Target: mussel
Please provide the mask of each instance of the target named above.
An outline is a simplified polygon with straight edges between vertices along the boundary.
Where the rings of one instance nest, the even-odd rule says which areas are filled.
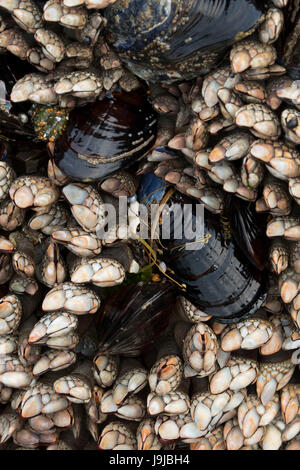
[[[299,3],[294,1],[290,1],[285,9],[284,15],[285,19],[284,29],[280,37],[279,44],[280,54],[280,58],[284,66],[286,66],[288,74],[295,79],[299,79],[300,73],[300,44],[299,40],[300,18],[300,7]]]
[[[157,121],[155,113],[147,99],[147,94],[143,88],[131,92],[115,91],[107,95],[104,99],[78,109],[72,110],[69,117],[68,125],[65,131],[55,143],[53,151],[54,160],[64,174],[78,180],[91,181],[100,179],[132,163],[146,154],[153,144],[156,134]]]
[[[106,10],[107,28],[107,40],[132,72],[145,80],[158,82],[162,80],[171,81],[182,79],[190,79],[200,74],[205,74],[221,60],[227,48],[234,42],[252,33],[263,18],[264,3],[260,1],[250,0],[118,0]]]
[[[252,315],[260,308],[266,298],[266,279],[262,254],[267,252],[267,247],[257,224],[254,213],[244,202],[238,202],[239,207],[235,206],[236,202],[232,200],[230,206],[230,212],[234,217],[217,216],[205,210],[203,219],[204,227],[204,232],[202,236],[203,243],[194,244],[198,241],[196,230],[196,201],[176,192],[167,201],[166,197],[167,189],[163,182],[152,174],[142,176],[139,194],[139,200],[147,205],[153,203],[159,204],[164,203],[169,209],[175,204],[183,206],[189,203],[190,216],[190,228],[196,233],[192,239],[188,238],[183,229],[181,237],[175,230],[176,221],[174,213],[170,213],[170,237],[161,239],[161,245],[164,249],[163,259],[168,269],[168,273],[172,273],[173,278],[183,289],[185,297],[207,314],[212,316],[224,323],[233,323]]]

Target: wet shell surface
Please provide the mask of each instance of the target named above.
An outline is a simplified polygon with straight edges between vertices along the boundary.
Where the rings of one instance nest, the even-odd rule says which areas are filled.
[[[124,62],[134,73],[144,79],[152,81],[190,79],[201,73],[207,73],[221,58],[226,48],[245,33],[250,33],[256,27],[261,15],[259,2],[253,1],[228,1],[222,0],[216,3],[205,0],[189,0],[181,3],[175,0],[151,0],[147,2],[139,0],[122,0],[117,2],[107,11],[106,16],[108,23],[108,40]]]
[[[147,153],[153,144],[156,136],[157,119],[143,89],[129,93],[123,92],[114,92],[102,100],[82,108],[78,114],[77,109],[70,113],[68,126],[65,132],[55,143],[54,154],[55,162],[64,174],[77,180],[90,181],[98,180],[134,162]]]
[[[179,450],[291,450],[300,449],[300,208],[300,104],[299,1],[275,0],[267,4],[253,0],[48,0],[0,0],[0,405],[0,450]],[[107,207],[117,208],[125,195],[128,222],[119,217],[107,228]],[[201,229],[175,232],[196,222],[197,207],[205,206]],[[172,208],[174,203],[189,210],[182,220]],[[164,233],[164,217],[172,221]],[[147,221],[154,204],[157,211]]]

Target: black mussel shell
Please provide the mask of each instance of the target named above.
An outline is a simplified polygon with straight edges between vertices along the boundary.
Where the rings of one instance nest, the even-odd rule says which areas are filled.
[[[158,284],[141,282],[135,285],[127,286],[120,289],[115,295],[111,297],[100,307],[101,325],[98,331],[99,341],[99,352],[128,356],[137,356],[148,349],[152,347],[154,343],[158,341],[160,334],[164,332],[168,324],[170,309],[175,301],[174,288],[170,283],[166,282]]]
[[[101,179],[112,173],[133,163],[147,153],[152,146],[156,138],[157,122],[156,114],[147,98],[147,93],[141,88],[132,92],[116,91],[107,95],[103,100],[94,103],[71,111],[67,128],[60,138],[55,142],[54,159],[63,173],[77,180],[89,181]]]
[[[252,32],[260,20],[265,2],[252,0],[119,0],[106,10],[107,26],[107,39],[131,71],[145,80],[154,81],[167,80],[190,79],[200,74],[206,73],[219,62],[227,47],[237,40],[242,38],[245,32]]]
[[[267,254],[268,248],[264,243],[261,247],[259,228],[255,228],[255,215],[245,202],[232,202],[231,207],[234,217],[217,216],[205,210],[203,219],[204,231],[201,244],[197,243],[197,233],[193,237],[187,238],[184,231],[178,233],[178,216],[175,221],[174,212],[170,211],[170,237],[161,239],[161,244],[165,249],[163,258],[175,281],[185,288],[184,296],[206,313],[225,323],[232,323],[251,316],[260,308],[266,297],[266,279],[263,263],[257,260],[263,249]],[[163,181],[151,174],[142,175],[138,197],[146,206],[159,203],[166,193],[166,186]],[[195,232],[196,227],[197,201],[175,192],[166,203],[169,208],[174,204],[187,205],[191,217],[187,223],[191,231]],[[230,222],[232,219],[234,223],[234,237]],[[186,223],[183,216],[182,224]]]
[[[254,203],[245,202],[238,198],[227,193],[225,200],[225,207],[224,212],[230,221],[230,225],[233,237],[240,248],[249,261],[260,270],[264,270],[267,264],[268,258],[269,240],[266,234],[267,221],[268,217],[264,214],[260,214],[256,212]]]
[[[186,285],[186,297],[209,315],[210,315],[225,323],[237,322],[254,314],[263,305],[266,295],[265,271],[260,271],[251,264],[235,241],[228,233],[228,224],[224,225],[224,220],[204,210],[204,242],[202,248],[191,249],[192,240],[186,239],[184,236],[180,239],[163,240],[163,244],[167,249],[164,259],[168,267],[174,271],[176,281]],[[183,200],[185,204],[192,204],[193,218],[195,218],[196,208],[196,202],[178,195],[178,200]]]
[[[300,7],[299,2],[291,0],[283,11],[284,13],[284,27],[277,45],[279,62],[287,68],[287,73],[292,79],[300,79],[300,42],[299,38],[300,24]]]

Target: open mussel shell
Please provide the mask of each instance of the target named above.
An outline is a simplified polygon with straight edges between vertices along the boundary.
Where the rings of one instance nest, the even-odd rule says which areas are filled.
[[[220,0],[216,3],[209,0],[192,0],[188,1],[168,0],[120,0],[106,10],[107,28],[107,39],[131,71],[142,78],[151,81],[188,79],[207,72],[220,61],[225,50],[234,42],[254,30],[262,15],[263,2],[248,0]]]
[[[164,331],[168,324],[170,310],[176,299],[172,284],[165,282],[158,284],[141,282],[135,285],[122,288],[114,295],[109,298],[100,308],[100,318],[101,324],[98,330],[99,342],[99,351],[113,355],[119,354],[126,356],[137,356],[152,346],[158,339],[160,334]]]
[[[147,99],[145,89],[141,88],[130,93],[116,91],[109,94],[102,100],[71,111],[67,128],[60,138],[56,141],[53,154],[55,162],[64,174],[76,180],[91,181],[100,179],[132,163],[147,153],[153,144],[156,136],[157,121],[155,112]]]

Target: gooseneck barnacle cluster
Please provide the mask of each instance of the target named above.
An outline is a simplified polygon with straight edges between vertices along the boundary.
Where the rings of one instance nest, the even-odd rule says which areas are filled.
[[[0,449],[111,450],[240,450],[300,449],[300,379],[299,375],[300,321],[299,287],[300,283],[300,84],[300,8],[296,0],[255,1],[249,0],[0,0]],[[177,217],[174,207],[187,212],[190,228],[197,228],[198,206],[203,208],[202,232],[186,236],[186,219]],[[117,214],[112,225],[107,215],[108,206]],[[125,207],[127,218],[121,217],[120,207]],[[167,237],[164,218],[169,220]],[[140,235],[146,227],[149,237]]]

